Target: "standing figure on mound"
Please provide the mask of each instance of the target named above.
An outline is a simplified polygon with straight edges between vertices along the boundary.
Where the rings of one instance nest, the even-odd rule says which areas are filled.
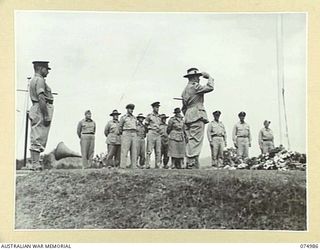
[[[258,136],[259,140],[259,144],[261,151],[262,154],[269,153],[273,148],[274,150],[274,139],[273,132],[269,127],[271,121],[265,120],[263,124],[264,124],[264,128],[261,129]]]
[[[91,118],[91,112],[92,111],[88,110],[85,113],[85,118],[81,120],[78,124],[77,129],[77,134],[80,140],[81,153],[82,157],[82,169],[91,167],[92,161],[94,155],[95,139],[96,124],[95,123]]]
[[[162,160],[163,164],[163,168],[167,169],[168,167],[169,158],[168,153],[168,145],[169,141],[168,137],[167,130],[168,125],[166,123],[166,119],[169,117],[164,114],[161,114],[160,117],[161,121],[160,126],[161,146],[161,150],[160,163]]]
[[[106,141],[108,154],[104,160],[104,162],[108,167],[112,166],[113,167],[119,167],[120,163],[121,143],[120,135],[119,130],[119,120],[118,118],[120,114],[117,110],[113,110],[111,114],[109,115],[113,117],[113,119],[108,122],[104,130],[104,133],[107,138]]]
[[[201,152],[203,141],[204,136],[205,124],[209,122],[206,112],[204,108],[204,94],[211,92],[214,88],[214,80],[208,73],[204,72],[200,73],[197,68],[190,68],[187,72],[187,74],[183,77],[188,78],[188,83],[184,90],[182,94],[182,111],[185,117],[187,140],[188,142],[186,146],[187,166],[188,169],[199,168],[199,156]],[[201,76],[208,80],[206,85],[199,84]]]
[[[160,166],[161,145],[160,126],[161,120],[159,116],[159,112],[160,102],[155,102],[151,104],[151,105],[153,109],[152,113],[148,114],[145,120],[145,124],[147,127],[147,149],[146,164],[146,168],[149,169],[150,167],[150,163],[152,151],[154,150],[155,154],[155,168],[159,168]]]
[[[42,170],[40,163],[40,155],[45,149],[47,142],[51,123],[53,114],[53,98],[52,93],[50,88],[47,84],[45,79],[51,69],[48,65],[49,62],[45,61],[34,61],[33,64],[35,74],[30,83],[30,87],[29,91],[32,104],[29,113],[29,117],[31,125],[30,140],[31,145],[30,148],[31,160],[32,164],[27,169],[35,171]]]
[[[145,147],[146,129],[145,125],[143,122],[145,118],[141,112],[137,117],[138,122],[137,123],[137,166],[142,169],[145,164],[145,153],[146,155]]]
[[[211,150],[212,167],[214,168],[218,168],[222,167],[223,163],[223,151],[224,149],[227,145],[226,135],[226,131],[224,126],[222,122],[220,121],[219,120],[221,113],[218,109],[217,111],[213,112],[214,120],[208,124],[207,131],[207,135]]]
[[[240,120],[237,124],[234,125],[233,132],[233,138],[234,146],[236,147],[237,151],[237,155],[242,158],[248,158],[249,156],[249,147],[251,147],[251,136],[250,127],[244,120],[246,116],[246,112],[239,112],[238,116]]]
[[[175,169],[181,169],[183,165],[183,161],[185,156],[185,146],[186,140],[185,127],[183,117],[181,114],[181,112],[180,108],[175,108],[174,111],[174,116],[169,119],[168,124],[167,132],[169,135],[169,149],[168,153],[169,157],[171,157],[172,168]]]
[[[126,105],[127,113],[121,117],[119,125],[119,132],[121,135],[121,153],[120,168],[126,168],[128,151],[130,151],[130,155],[131,161],[130,168],[136,168],[137,154],[137,120],[133,113],[135,106],[134,104],[129,104],[127,106]]]

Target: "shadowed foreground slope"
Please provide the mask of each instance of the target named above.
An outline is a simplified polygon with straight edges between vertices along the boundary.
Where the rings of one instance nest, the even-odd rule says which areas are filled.
[[[306,183],[305,172],[301,171],[262,171],[238,170],[234,171],[186,170],[121,170],[94,169],[85,171],[77,170],[47,170],[40,173],[33,173],[23,176],[17,177],[16,196],[16,229],[69,229],[92,228],[96,229],[121,228],[172,228],[245,229],[306,230]]]

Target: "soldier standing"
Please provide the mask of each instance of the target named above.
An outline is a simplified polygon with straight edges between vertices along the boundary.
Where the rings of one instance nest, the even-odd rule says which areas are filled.
[[[224,126],[222,122],[220,121],[219,120],[221,113],[218,109],[217,111],[213,112],[214,120],[208,124],[207,133],[207,135],[211,150],[212,166],[213,167],[221,167],[223,163],[223,151],[226,146],[227,146],[226,135],[226,131]]]
[[[30,149],[31,159],[32,165],[27,169],[34,170],[42,170],[40,163],[40,155],[45,149],[47,142],[51,123],[53,114],[53,98],[52,94],[51,89],[47,84],[45,80],[48,74],[51,69],[48,65],[49,61],[33,61],[33,65],[35,73],[30,83],[30,98],[32,102],[32,106],[29,112],[29,118],[31,123],[30,142],[31,144]]]
[[[263,124],[264,124],[264,128],[261,129],[258,136],[259,140],[259,144],[261,151],[262,154],[269,153],[273,148],[274,150],[274,139],[273,132],[269,127],[269,126],[271,122],[267,120],[265,120]]]
[[[167,130],[168,125],[166,123],[166,119],[169,117],[164,114],[162,114],[159,116],[161,120],[160,127],[161,145],[161,151],[160,162],[163,161],[163,168],[167,169],[168,167],[169,158],[168,153],[168,144],[169,142]]]
[[[130,104],[126,105],[127,113],[121,117],[119,125],[119,131],[121,135],[121,153],[120,168],[124,168],[126,167],[128,151],[130,151],[131,164],[130,167],[132,168],[136,168],[137,152],[137,120],[133,113],[135,106],[134,104]]]
[[[153,109],[152,113],[148,114],[145,120],[145,124],[147,127],[147,149],[146,164],[146,168],[149,169],[150,167],[150,162],[151,156],[153,149],[155,152],[155,168],[159,168],[160,166],[161,143],[160,130],[160,126],[161,120],[159,116],[159,112],[160,102],[155,102],[151,104],[151,105]]]
[[[233,139],[234,145],[237,149],[237,154],[239,157],[246,158],[249,156],[249,147],[251,147],[251,137],[250,128],[248,124],[244,121],[246,114],[245,112],[239,112],[238,116],[240,120],[237,124],[236,123],[233,129]]]
[[[187,159],[187,168],[199,168],[199,157],[202,147],[204,134],[205,124],[208,123],[208,120],[206,112],[204,108],[204,94],[213,91],[214,87],[213,88],[214,81],[208,73],[204,72],[200,73],[197,68],[190,68],[187,73],[184,77],[188,78],[188,83],[184,90],[182,94],[182,102],[183,104],[182,111],[185,116],[186,131],[187,137],[186,153]],[[206,79],[208,79],[207,85],[200,85],[200,76],[202,76]]]
[[[183,160],[185,155],[185,144],[186,138],[185,131],[185,127],[183,119],[180,108],[175,108],[174,111],[174,116],[169,119],[168,124],[167,132],[169,135],[169,151],[168,153],[171,158],[172,166],[172,168],[181,169],[183,164]]]
[[[108,166],[119,167],[120,163],[120,159],[121,143],[119,131],[119,122],[118,118],[120,114],[117,110],[113,110],[111,114],[109,115],[113,117],[113,119],[108,122],[105,128],[104,133],[107,138],[106,140],[108,153],[105,159],[106,165]]]
[[[145,165],[145,144],[146,132],[146,128],[143,122],[145,118],[141,112],[137,117],[138,122],[137,123],[137,166],[141,168]]]
[[[81,120],[78,124],[77,129],[77,134],[80,140],[80,142],[81,152],[83,165],[82,168],[88,168],[91,166],[93,157],[94,156],[95,136],[96,126],[95,122],[91,119],[91,115],[92,115],[90,110],[85,111],[85,118]]]

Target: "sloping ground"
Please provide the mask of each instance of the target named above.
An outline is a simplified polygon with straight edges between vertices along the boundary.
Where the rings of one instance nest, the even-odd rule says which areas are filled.
[[[249,229],[306,230],[306,185],[305,171],[294,171],[282,172],[278,171],[224,170],[215,171],[205,170],[123,170],[91,169],[86,171],[76,170],[48,170],[38,173],[32,173],[17,178],[16,195],[16,229],[49,229],[92,228],[96,229],[119,228],[176,228]]]

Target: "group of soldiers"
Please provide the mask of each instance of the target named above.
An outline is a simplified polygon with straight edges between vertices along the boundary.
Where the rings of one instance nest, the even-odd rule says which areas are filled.
[[[209,123],[207,130],[207,137],[210,144],[212,160],[212,167],[221,167],[223,162],[223,150],[227,145],[225,127],[219,119],[221,114],[219,110],[213,112],[214,121],[209,122],[204,106],[204,94],[214,91],[214,80],[207,72],[201,72],[196,68],[190,68],[184,77],[188,79],[188,83],[182,93],[182,108],[175,108],[172,116],[167,123],[168,116],[159,113],[160,103],[157,101],[151,104],[152,112],[146,116],[141,113],[136,116],[133,115],[135,104],[126,104],[126,113],[119,119],[120,114],[115,108],[110,115],[112,119],[106,124],[104,131],[107,147],[107,154],[103,161],[104,166],[124,168],[150,168],[151,155],[154,151],[155,157],[155,168],[169,168],[169,158],[171,158],[171,168],[185,168],[190,169],[199,168],[199,157],[202,147],[205,130],[205,124]],[[29,169],[34,170],[41,170],[41,166],[39,161],[40,153],[44,151],[47,141],[53,113],[53,99],[51,90],[45,81],[50,68],[47,61],[33,61],[35,74],[30,83],[30,97],[33,104],[29,113],[31,124],[30,140],[31,144],[30,150],[32,163]],[[83,168],[90,167],[94,153],[96,125],[92,119],[90,110],[86,110],[84,118],[78,124],[77,133],[80,140]],[[248,157],[248,152],[251,145],[251,134],[249,125],[244,121],[246,113],[241,111],[238,116],[240,120],[233,128],[233,141],[239,156],[244,158]],[[267,153],[274,147],[272,131],[269,127],[270,121],[264,121],[264,127],[259,133],[259,144],[262,153]],[[209,81],[204,85],[200,85],[200,76]],[[130,150],[130,165],[127,167],[127,158]],[[184,167],[185,157],[187,162]]]

